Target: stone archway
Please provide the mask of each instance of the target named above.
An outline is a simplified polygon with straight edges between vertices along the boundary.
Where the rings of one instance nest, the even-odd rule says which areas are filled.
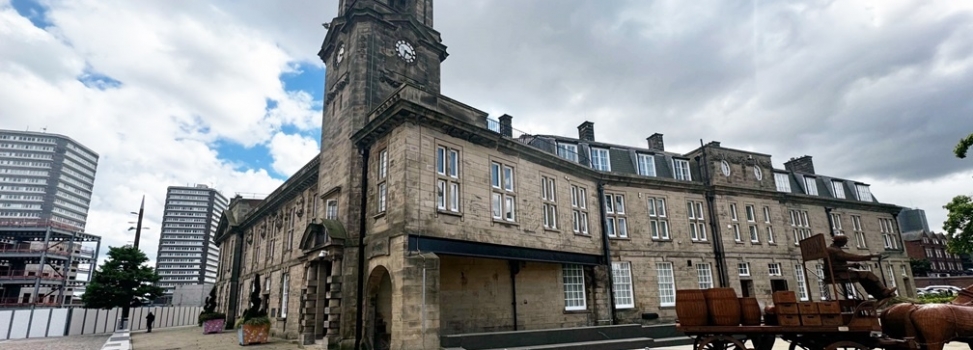
[[[380,265],[373,269],[368,278],[366,290],[365,328],[365,332],[364,336],[367,349],[378,350],[386,350],[390,349],[392,331],[391,327],[393,318],[392,309],[392,280],[389,271],[383,266]]]

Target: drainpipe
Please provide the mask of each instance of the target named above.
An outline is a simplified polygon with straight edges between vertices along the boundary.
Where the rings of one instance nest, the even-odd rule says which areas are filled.
[[[704,145],[700,139],[701,148],[702,152],[698,164],[704,182],[705,190],[705,195],[711,232],[713,237],[713,247],[719,281],[721,287],[728,287],[729,279],[726,263],[726,257],[720,228],[717,222],[715,198],[715,189],[710,178],[709,165],[706,149],[708,147]]]
[[[519,261],[513,260],[508,260],[509,270],[510,274],[511,288],[512,303],[513,323],[513,330],[516,331],[518,330],[517,305],[516,282],[516,276],[519,272],[520,268]]]
[[[225,329],[231,329],[235,323],[235,319],[238,311],[239,284],[240,271],[245,237],[242,230],[235,233],[237,237],[235,241],[234,251],[232,261],[231,274],[229,284],[230,288],[227,306],[226,318],[230,321],[225,324]]]
[[[363,335],[364,297],[363,293],[364,289],[365,259],[365,251],[364,251],[366,227],[366,216],[368,176],[368,167],[370,148],[369,146],[359,146],[359,153],[362,158],[361,168],[359,222],[358,253],[358,265],[357,288],[355,335],[355,349],[360,350]]]
[[[603,250],[604,262],[607,268],[608,281],[607,285],[608,287],[610,314],[610,318],[611,324],[615,324],[616,320],[616,312],[614,292],[613,281],[613,272],[611,262],[610,248],[609,239],[607,235],[607,210],[605,200],[605,191],[603,182],[599,182],[597,186],[598,201],[600,209]]]

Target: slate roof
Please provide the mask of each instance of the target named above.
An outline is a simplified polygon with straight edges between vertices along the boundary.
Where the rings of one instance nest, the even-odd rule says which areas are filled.
[[[858,193],[856,185],[860,184],[866,186],[870,185],[861,182],[818,174],[811,174],[778,169],[773,169],[774,173],[782,173],[787,174],[790,181],[791,193],[802,194],[808,195],[808,190],[805,179],[812,176],[815,180],[814,183],[817,194],[816,196],[821,197],[842,200],[840,199],[848,200],[863,201],[858,197]],[[834,184],[840,184],[844,191],[844,198],[839,198],[834,195]],[[880,203],[872,192],[871,194],[871,199],[866,202]]]
[[[609,149],[609,160],[612,173],[638,175],[637,165],[638,154],[653,155],[656,173],[656,177],[674,179],[672,167],[673,158],[682,159],[689,159],[682,154],[614,144],[552,135],[533,135],[519,138],[523,142],[557,156],[557,143],[565,143],[577,145],[578,149],[578,163],[591,167],[591,148]]]

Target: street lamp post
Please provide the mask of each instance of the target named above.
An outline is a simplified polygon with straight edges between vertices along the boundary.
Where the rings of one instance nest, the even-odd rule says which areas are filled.
[[[137,223],[135,227],[135,238],[133,243],[133,247],[137,250],[139,250],[139,244],[140,236],[142,228],[142,223],[144,212],[144,208],[145,196],[143,195],[140,207],[138,213],[132,212],[132,214],[137,214],[138,216]],[[128,329],[130,310],[131,300],[127,300],[126,304],[123,306],[122,315],[121,319],[118,326],[118,329]]]

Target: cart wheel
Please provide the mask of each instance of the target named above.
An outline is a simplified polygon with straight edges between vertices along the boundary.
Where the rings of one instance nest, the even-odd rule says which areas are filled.
[[[850,341],[838,341],[840,342],[833,343],[826,347],[825,350],[868,350],[872,348],[870,348],[858,343]]]
[[[754,350],[772,350],[776,339],[776,335],[768,335],[764,334],[746,338],[750,341],[752,345]]]
[[[696,350],[746,350],[746,347],[739,341],[731,337],[724,335],[715,335],[702,340],[696,345]]]

